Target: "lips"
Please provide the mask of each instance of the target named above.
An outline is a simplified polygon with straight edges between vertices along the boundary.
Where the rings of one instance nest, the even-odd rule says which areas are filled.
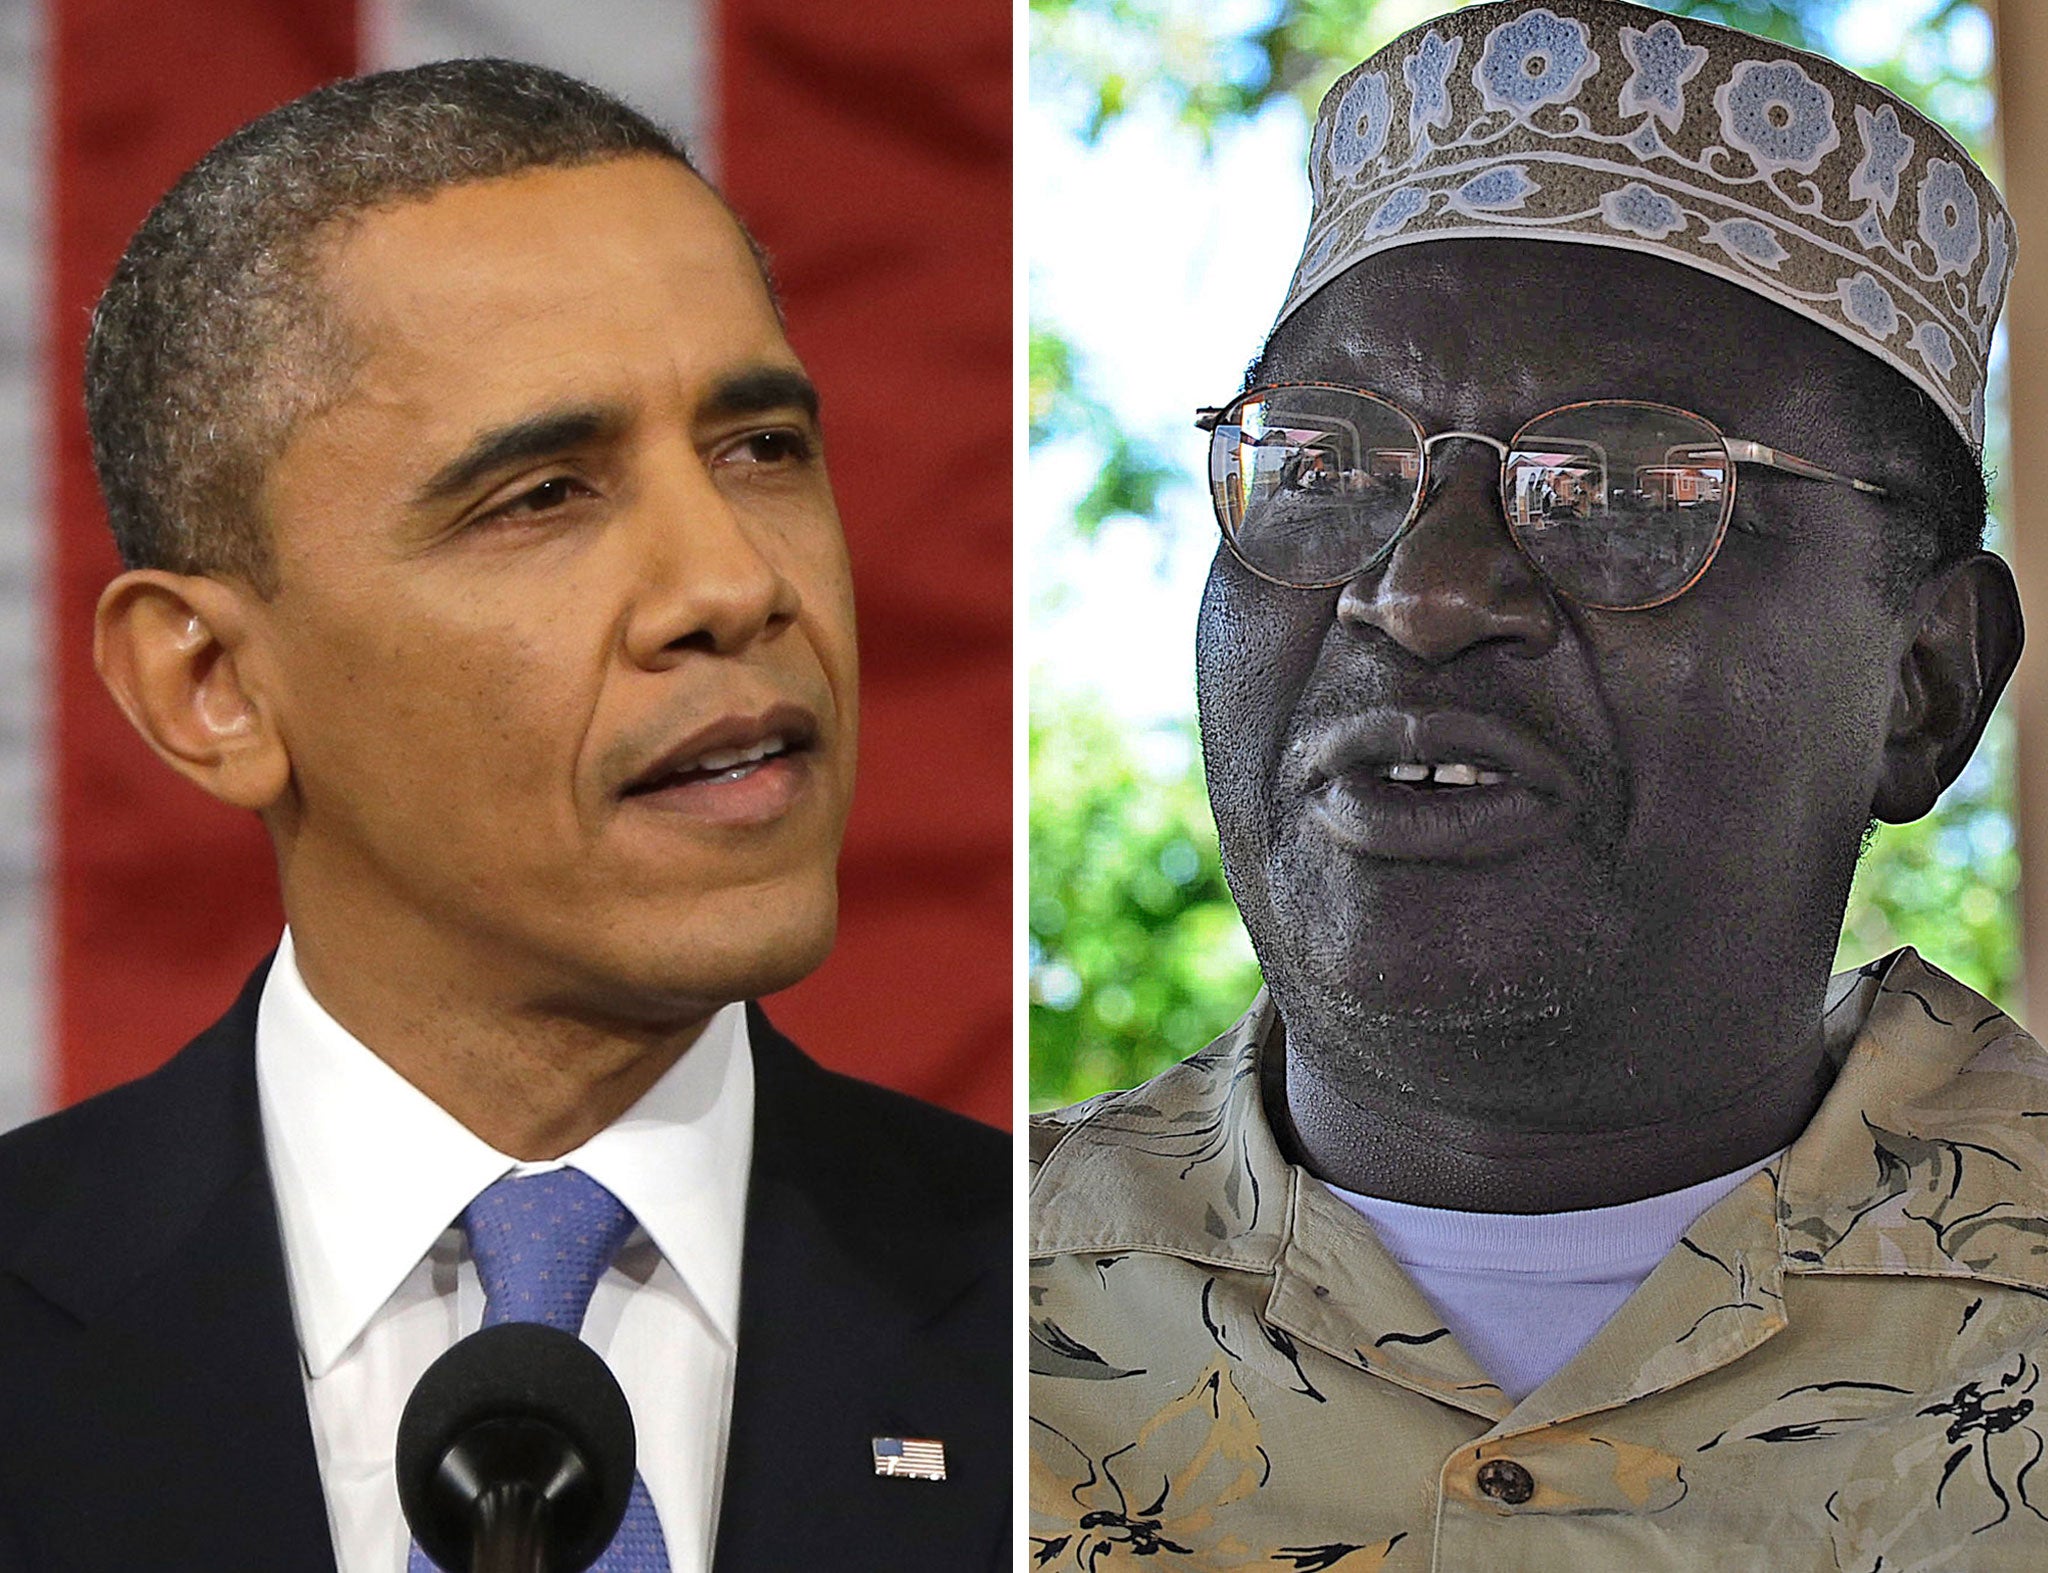
[[[1574,775],[1555,751],[1525,729],[1500,717],[1463,711],[1379,708],[1341,718],[1315,733],[1300,754],[1299,782],[1312,815],[1342,847],[1366,856],[1401,861],[1482,862],[1515,854],[1564,830],[1573,816]]]
[[[756,713],[732,713],[700,726],[633,771],[615,793],[620,802],[683,810],[718,820],[749,821],[775,817],[792,802],[808,771],[808,757],[817,745],[820,727],[812,712],[796,704],[778,704]]]

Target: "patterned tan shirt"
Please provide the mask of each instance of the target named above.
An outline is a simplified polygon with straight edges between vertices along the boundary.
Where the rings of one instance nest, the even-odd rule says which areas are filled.
[[[1362,1218],[1281,1153],[1260,1105],[1258,1058],[1275,1020],[1264,995],[1230,1035],[1151,1082],[1034,1121],[1031,1534],[1035,1567],[1103,1573],[1119,1569],[1464,1570],[1799,1570],[2048,1570],[2048,1211],[2048,1054],[2011,1019],[1907,950],[1833,981],[1826,1003],[1829,1042],[1842,1067],[1817,1116],[1785,1156],[1710,1208],[1575,1360],[1514,1406],[1456,1343]]]

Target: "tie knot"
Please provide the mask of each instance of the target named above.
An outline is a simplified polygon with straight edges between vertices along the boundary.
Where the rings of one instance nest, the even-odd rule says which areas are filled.
[[[578,1169],[564,1168],[538,1174],[503,1178],[485,1189],[459,1217],[486,1294],[484,1326],[513,1321],[541,1322],[576,1336],[596,1285],[636,1223],[631,1212],[604,1187]]]

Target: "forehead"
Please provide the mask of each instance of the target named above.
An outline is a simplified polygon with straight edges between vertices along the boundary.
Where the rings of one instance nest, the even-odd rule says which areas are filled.
[[[1407,404],[1430,426],[1464,425],[1504,435],[1529,414],[1578,399],[1632,397],[1692,408],[1736,435],[1784,441],[1787,421],[1808,435],[1868,418],[1872,384],[1897,375],[1840,336],[1725,280],[1672,261],[1619,249],[1546,242],[1464,238],[1399,248],[1359,263],[1309,299],[1275,331],[1259,364],[1258,380],[1329,380],[1369,387]]]
[[[586,166],[544,169],[450,188],[424,200],[375,210],[354,221],[326,255],[320,277],[360,361],[352,394],[376,400],[402,399],[451,408],[495,397],[544,398],[553,384],[588,395],[592,379],[660,377],[686,385],[719,375],[736,363],[765,358],[793,362],[751,251],[724,204],[690,171],[667,159],[631,157]]]

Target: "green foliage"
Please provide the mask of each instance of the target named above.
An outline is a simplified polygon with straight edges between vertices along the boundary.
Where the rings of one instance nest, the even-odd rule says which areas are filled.
[[[1029,440],[1033,447],[1064,437],[1088,442],[1097,454],[1095,482],[1072,508],[1072,524],[1082,538],[1092,537],[1107,519],[1125,515],[1149,518],[1157,512],[1160,491],[1180,476],[1151,440],[1127,430],[1117,415],[1088,389],[1077,367],[1078,358],[1070,342],[1048,327],[1033,326],[1029,344]]]
[[[1222,878],[1215,832],[1192,753],[1192,725],[1140,740],[1096,703],[1072,701],[1035,707],[1030,728],[1030,969],[1031,1099],[1036,1109],[1076,1101],[1105,1087],[1132,1085],[1200,1048],[1241,1013],[1259,986],[1256,966]],[[1147,764],[1139,742],[1152,742],[1167,759]]]
[[[2011,814],[2011,727],[2000,713],[1970,767],[1929,816],[1909,825],[1881,827],[1856,875],[1838,948],[1838,967],[1852,966],[1910,943],[1928,960],[2008,1009],[2014,1005],[2023,963],[2017,917],[2019,862]]]
[[[1206,144],[1231,123],[1259,113],[1275,100],[1294,97],[1308,113],[1340,71],[1443,5],[1426,0],[1284,0],[1267,18],[1248,28],[1231,24],[1236,11],[1199,0],[1032,0],[1031,49],[1035,95],[1061,103],[1076,134],[1092,143],[1113,123],[1146,104],[1160,106]]]
[[[1028,438],[1032,448],[1056,436],[1070,434],[1076,424],[1071,402],[1076,384],[1073,346],[1062,336],[1046,326],[1033,323],[1029,335]]]
[[[1139,736],[1085,697],[1034,692],[1031,728],[1031,1100],[1042,1108],[1138,1082],[1206,1043],[1241,1014],[1258,986],[1257,971],[1224,884],[1195,754],[1192,725]],[[1257,13],[1211,0],[1031,0],[1033,97],[1085,143],[1143,110],[1207,148],[1234,123],[1270,110],[1308,115],[1337,75],[1407,27],[1446,8],[1443,0],[1283,0]],[[2010,786],[2011,729],[1999,718],[1969,770],[1926,820],[1879,831],[1857,872],[1839,946],[1841,965],[1854,965],[1906,943],[2003,1006],[2014,1004],[2021,968]],[[1110,517],[1131,516],[1158,527],[1161,491],[1186,478],[1091,389],[1087,357],[1049,322],[1034,321],[1030,346],[1030,443],[1081,443],[1095,475],[1071,512],[1074,532],[1086,540]],[[1979,160],[1990,154],[1991,87],[1978,62],[1960,57],[1948,29],[1972,0],[1946,0],[1899,34],[1889,57],[1857,68],[1940,118]],[[1840,0],[1666,0],[1662,9],[1761,32],[1797,48],[1820,49]]]

